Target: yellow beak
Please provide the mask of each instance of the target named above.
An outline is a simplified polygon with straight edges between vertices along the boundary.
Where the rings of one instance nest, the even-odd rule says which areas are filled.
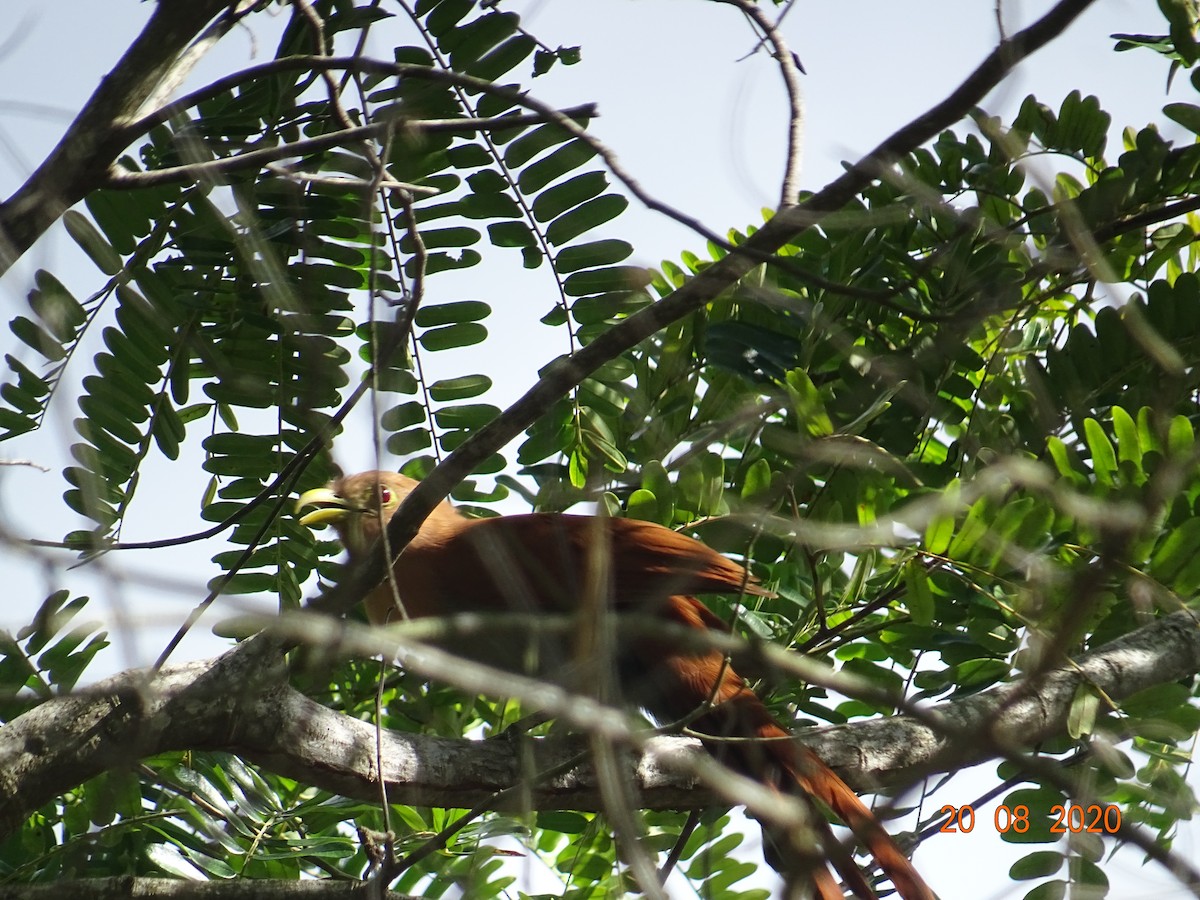
[[[298,520],[305,526],[316,527],[344,521],[353,511],[345,499],[329,488],[325,487],[307,491],[299,497],[295,510],[297,514],[307,507],[317,507],[312,511],[305,514]]]

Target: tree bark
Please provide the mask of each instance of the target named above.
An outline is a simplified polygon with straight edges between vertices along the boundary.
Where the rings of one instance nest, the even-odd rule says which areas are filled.
[[[593,772],[579,757],[588,743],[584,737],[474,741],[382,732],[382,771],[376,766],[375,727],[323,707],[289,686],[277,642],[256,638],[217,658],[168,668],[153,676],[141,670],[122,673],[83,691],[44,703],[0,728],[0,839],[19,827],[32,810],[91,777],[167,750],[226,750],[273,771],[335,793],[369,801],[379,800],[381,778],[392,803],[470,808],[519,783],[528,771],[561,771],[517,793],[521,803],[499,802],[496,807],[597,810],[603,805]],[[1200,633],[1194,613],[1184,610],[1163,618],[1045,675],[1036,685],[1010,684],[924,712],[804,732],[801,738],[858,790],[906,784],[926,775],[956,769],[1063,734],[1076,690],[1088,684],[1117,702],[1145,688],[1200,673]],[[631,754],[627,770],[644,809],[694,809],[723,802],[695,776],[708,758],[695,740],[662,736],[641,742],[641,753]]]
[[[132,137],[124,127],[169,76],[187,47],[214,17],[235,5],[229,0],[158,0],[144,29],[97,88],[53,151],[13,195],[0,204],[0,276],[68,209],[83,198],[107,177],[108,168],[128,145]]]

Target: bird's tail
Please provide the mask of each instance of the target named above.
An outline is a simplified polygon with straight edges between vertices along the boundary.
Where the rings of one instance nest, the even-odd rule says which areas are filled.
[[[710,751],[735,769],[787,792],[812,798],[833,812],[860,840],[903,900],[935,900],[935,895],[879,820],[854,792],[828,765],[776,722],[753,692],[743,685],[735,673],[729,673],[738,685],[727,683],[717,695],[730,694],[724,699],[715,699],[715,705],[691,724],[691,730],[714,736],[708,743]],[[820,848],[856,896],[873,899],[874,894],[843,845],[829,832],[821,811],[813,810],[824,847]],[[795,838],[765,826],[764,837],[786,857],[796,858]],[[808,865],[818,898],[825,898],[814,868]],[[840,890],[831,896],[842,897]]]
[[[880,868],[904,900],[935,900],[934,894],[889,833],[849,786],[830,769],[817,755],[807,748],[794,744],[799,759],[794,774],[795,779],[805,792],[829,808],[864,844]]]
[[[698,650],[682,653],[659,653],[647,667],[656,685],[652,693],[657,701],[646,704],[652,713],[663,720],[687,720],[690,713],[689,729],[701,735],[708,751],[731,768],[786,793],[812,798],[832,811],[862,842],[903,900],[936,900],[935,895],[885,828],[854,792],[830,767],[775,721],[761,701],[718,652]],[[764,829],[765,844],[775,844],[774,860],[768,846],[768,860],[788,878],[794,868],[820,900],[843,897],[819,856],[823,853],[857,897],[876,897],[849,853],[831,833],[821,812],[815,809],[813,818],[823,846],[806,849],[800,836],[783,834],[767,825]],[[671,618],[695,628],[708,625],[693,609],[701,605],[691,597],[676,597]]]

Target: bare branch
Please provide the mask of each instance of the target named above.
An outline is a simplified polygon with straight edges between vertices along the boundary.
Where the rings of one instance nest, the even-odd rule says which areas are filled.
[[[49,467],[43,465],[32,460],[26,459],[0,459],[0,466],[20,466],[33,468],[45,473],[51,471]]]
[[[797,58],[779,32],[777,23],[772,23],[758,4],[747,0],[720,0],[735,6],[762,31],[765,42],[770,44],[773,56],[778,64],[789,102],[788,139],[784,177],[781,185],[780,208],[796,203],[800,188],[800,176],[803,153],[804,123],[804,108],[800,77],[802,71]],[[780,20],[789,12],[789,7],[779,16]]]

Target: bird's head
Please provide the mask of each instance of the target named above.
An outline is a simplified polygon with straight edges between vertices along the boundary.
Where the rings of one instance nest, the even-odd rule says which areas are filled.
[[[307,491],[299,497],[296,508],[297,514],[311,508],[300,517],[301,524],[309,526],[333,525],[342,543],[352,555],[367,552],[378,538],[383,524],[388,521],[404,499],[417,485],[418,481],[393,472],[369,471],[337,479],[325,487]]]

